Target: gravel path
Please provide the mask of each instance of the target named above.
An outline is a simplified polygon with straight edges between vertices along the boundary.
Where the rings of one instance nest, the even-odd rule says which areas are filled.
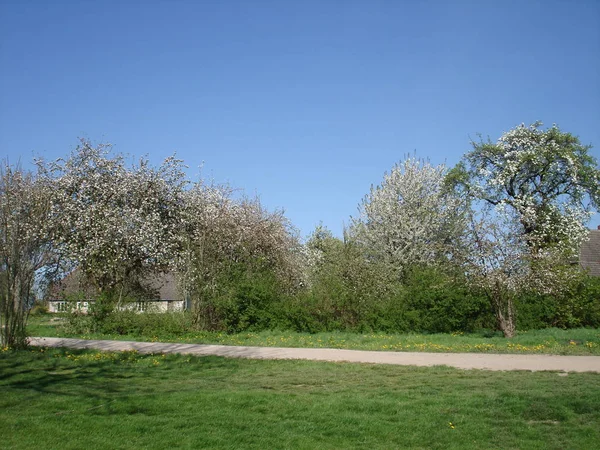
[[[576,372],[600,372],[600,356],[573,356],[514,354],[453,353],[393,352],[333,349],[261,347],[210,345],[123,341],[38,337],[30,339],[30,345],[48,347],[64,347],[80,349],[95,349],[109,351],[128,351],[135,350],[141,353],[171,353],[190,354],[200,356],[212,355],[228,357],[259,359],[299,359],[308,360],[422,366],[435,366],[442,365],[464,369],[478,369],[498,371],[514,370]]]

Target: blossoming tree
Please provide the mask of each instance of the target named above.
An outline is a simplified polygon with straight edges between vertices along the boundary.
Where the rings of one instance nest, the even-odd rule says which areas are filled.
[[[53,238],[57,250],[82,271],[87,281],[97,288],[100,293],[106,293],[120,301],[124,293],[133,282],[152,273],[170,270],[173,266],[173,257],[180,245],[181,217],[184,190],[186,182],[180,161],[172,157],[168,158],[157,168],[152,167],[146,158],[128,167],[123,155],[110,156],[111,145],[93,146],[89,141],[83,140],[67,160],[60,159],[48,164],[41,163],[47,177],[53,185],[53,192],[51,216],[55,224]]]
[[[270,212],[263,207],[258,198],[235,198],[233,190],[227,186],[210,185],[198,181],[185,195],[183,250],[178,256],[178,268],[181,284],[192,302],[192,308],[196,322],[208,328],[218,326],[219,319],[212,309],[212,302],[223,287],[224,278],[234,269],[238,278],[243,275],[251,276],[265,270],[273,274],[280,286],[292,289],[301,282],[303,262],[301,248],[297,233],[281,210]]]
[[[526,287],[538,293],[560,293],[577,269],[570,264],[588,233],[585,224],[590,216],[591,208],[597,207],[600,196],[600,171],[594,158],[588,154],[589,146],[582,145],[578,138],[563,132],[556,125],[544,131],[537,122],[528,127],[521,125],[503,134],[496,143],[485,141],[473,143],[473,148],[449,174],[446,181],[455,188],[458,194],[470,199],[473,205],[470,233],[470,249],[467,260],[467,271],[473,284],[486,292],[500,328],[508,338],[513,336],[516,328],[515,294]]]
[[[430,264],[457,251],[460,246],[461,237],[465,229],[465,203],[451,191],[445,189],[444,181],[447,170],[445,166],[433,166],[428,162],[412,158],[408,158],[394,166],[390,173],[386,173],[381,185],[371,187],[371,191],[363,200],[359,208],[359,216],[352,221],[351,234],[371,252],[374,257],[385,260],[401,270],[413,264]]]
[[[0,334],[2,346],[18,347],[26,345],[26,334],[25,329],[35,275],[38,270],[51,263],[55,258],[48,237],[49,229],[50,195],[51,189],[37,175],[12,166],[5,161],[0,166]]]
[[[563,132],[556,125],[544,130],[540,121],[528,126],[520,125],[502,135],[496,143],[489,141],[473,142],[473,150],[465,155],[462,162],[452,170],[449,179],[473,199],[481,200],[494,207],[505,208],[515,215],[522,227],[522,233],[530,246],[545,247],[552,245],[568,245],[578,249],[578,244],[587,233],[585,226],[592,208],[597,208],[600,201],[600,171],[595,160],[588,152],[591,146],[582,145],[579,139],[569,133]]]

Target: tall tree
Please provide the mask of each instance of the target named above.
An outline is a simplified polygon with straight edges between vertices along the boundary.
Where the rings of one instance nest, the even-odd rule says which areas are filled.
[[[481,141],[473,144],[473,148],[447,176],[446,182],[473,204],[466,272],[473,285],[484,290],[488,297],[499,327],[507,337],[513,336],[516,328],[515,296],[526,287],[534,292],[559,295],[576,274],[577,268],[570,263],[588,232],[585,224],[592,208],[598,205],[600,186],[600,174],[595,159],[588,154],[589,146],[581,145],[578,138],[560,131],[557,125],[542,131],[541,123],[537,122],[529,127],[521,125],[503,134],[496,143]]]
[[[3,161],[0,165],[0,335],[2,346],[19,347],[26,345],[26,324],[36,272],[52,262],[54,256],[49,239],[50,188],[35,174],[23,171],[20,167],[14,167]]]

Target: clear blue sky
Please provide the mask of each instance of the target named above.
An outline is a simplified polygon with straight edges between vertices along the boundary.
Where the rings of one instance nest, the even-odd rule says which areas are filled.
[[[455,164],[479,132],[494,139],[517,124],[542,120],[547,126],[556,123],[594,146],[593,155],[600,158],[600,2],[596,0],[558,1],[403,1],[349,0],[289,1],[154,1],[0,0],[0,156],[27,163],[36,155],[51,159],[66,155],[76,145],[78,136],[115,144],[117,151],[139,156],[146,154],[156,163],[174,152],[190,166],[190,177],[198,173],[197,167],[204,161],[204,175],[260,195],[267,208],[281,207],[305,236],[321,221],[338,235],[371,185],[406,154],[414,152],[437,163]],[[590,226],[600,225],[597,214]]]

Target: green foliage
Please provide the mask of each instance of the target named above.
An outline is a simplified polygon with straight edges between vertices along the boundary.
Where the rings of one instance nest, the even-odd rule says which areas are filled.
[[[590,327],[600,327],[600,278],[587,275],[582,273],[577,279],[573,280],[563,294],[557,298],[555,312],[552,322],[553,326],[564,328],[571,328],[583,326]]]
[[[166,336],[177,337],[189,331],[192,327],[191,315],[186,313],[162,313],[148,312],[140,313],[128,310],[122,311],[115,311],[106,319],[102,325],[101,332],[108,334],[147,336],[153,338],[156,336]]]
[[[291,331],[288,325],[285,330],[247,331],[233,334],[220,331],[195,330],[191,324],[191,313],[174,313],[173,321],[180,321],[182,332],[175,334],[165,334],[150,327],[142,334],[126,334],[122,335],[97,333],[83,335],[88,339],[107,339],[204,344],[317,348],[338,348],[358,350],[393,351],[504,353],[580,355],[600,355],[600,328],[579,328],[573,329],[545,328],[540,330],[520,331],[511,339],[505,339],[500,332],[493,329],[481,328],[472,333],[458,331],[451,333],[401,333],[376,331],[367,331],[360,333],[353,331],[331,331],[297,332]],[[31,336],[65,337],[81,337],[81,334],[69,333],[60,317],[34,316],[29,322],[28,331]],[[295,315],[289,317],[307,317]],[[143,316],[139,320],[146,320]]]
[[[237,332],[245,330],[261,330],[268,329],[273,326],[274,314],[278,307],[283,292],[274,273],[270,270],[264,269],[254,272],[249,272],[239,265],[231,269],[223,283],[225,287],[219,299],[218,309],[222,315],[223,326],[227,332]]]
[[[333,237],[328,230],[318,229],[306,245],[314,254],[314,265],[311,270],[309,294],[305,296],[325,321],[323,328],[327,330],[366,330],[379,328],[379,314],[383,311],[389,299],[393,298],[399,286],[394,271],[384,262],[367,259],[364,249],[357,243],[348,239],[343,240]]]
[[[343,265],[322,261],[320,269],[313,279],[311,288],[292,295],[286,294],[279,288],[275,276],[268,270],[249,272],[241,265],[220,280],[218,295],[206,299],[202,314],[206,321],[200,328],[193,322],[191,314],[140,313],[114,310],[115,300],[109,296],[102,297],[89,307],[89,315],[75,308],[77,298],[71,300],[71,311],[67,319],[66,332],[76,335],[102,333],[111,335],[154,336],[182,336],[199,329],[231,333],[256,332],[267,330],[287,330],[312,333],[342,331],[361,333],[375,331],[390,333],[414,332],[429,333],[473,332],[494,328],[494,318],[487,299],[477,291],[472,290],[461,275],[440,267],[416,266],[407,272],[403,283],[396,282],[390,286],[389,278],[376,278],[377,265],[371,266],[359,258],[353,259],[353,250],[338,248]],[[584,326],[600,328],[600,279],[583,275],[572,283],[562,296],[541,295],[531,291],[523,291],[515,300],[518,312],[517,321],[519,330],[537,329],[550,327],[571,328]]]
[[[524,291],[517,299],[518,314],[517,319],[519,329],[537,329],[549,327],[567,328],[588,327],[596,328],[600,327],[600,278],[591,276],[582,271],[577,278],[571,280],[560,295],[542,295]]]
[[[110,290],[102,293],[91,299],[82,292],[70,294],[66,294],[67,308],[67,319],[68,327],[71,332],[85,334],[100,332],[104,332],[110,325],[116,314],[122,311],[116,311],[116,307],[119,302],[119,295]],[[123,304],[133,300],[131,299],[125,299]]]
[[[214,289],[204,291],[202,301],[196,301],[194,314],[197,327],[201,329],[226,331],[231,333],[246,330],[262,330],[272,328],[276,325],[275,317],[280,307],[280,303],[286,295],[284,287],[271,267],[267,265],[261,265],[257,260],[251,264],[244,262],[234,263],[221,270],[215,283]]]
[[[105,291],[96,297],[93,302],[90,302],[88,308],[88,314],[91,319],[92,326],[94,330],[101,328],[109,317],[115,310],[118,300],[118,298],[114,291]]]
[[[451,276],[438,267],[421,267],[415,266],[407,275],[403,293],[403,297],[409,329],[413,331],[439,333],[447,333],[457,331],[470,332],[474,330],[491,326],[493,322],[493,317],[489,308],[489,302],[483,295],[479,295],[468,288],[464,278],[457,275]]]
[[[575,299],[576,297],[580,306],[578,310],[581,325],[587,327],[600,328],[600,277],[586,276],[578,285],[574,293]]]
[[[555,316],[558,302],[555,296],[540,295],[533,292],[524,292],[515,298],[515,303],[517,314],[517,330],[531,330],[542,329],[551,326]]]
[[[310,291],[302,291],[293,296],[289,296],[283,300],[277,314],[276,328],[283,330],[290,330],[296,332],[316,333],[326,331],[331,331],[340,328],[339,322],[335,320],[331,314],[329,308],[325,308],[322,299],[318,298]]]
[[[332,331],[337,330],[360,331],[378,330],[389,332],[406,332],[410,331],[435,332],[466,331],[490,325],[490,313],[485,299],[469,290],[464,280],[450,273],[451,266],[413,265],[402,271],[402,279],[400,271],[382,261],[369,259],[365,250],[354,241],[337,239],[326,229],[318,228],[306,245],[312,251],[315,262],[310,275],[310,289],[292,302],[294,318],[288,317],[287,323],[296,331]]]
[[[66,333],[70,334],[81,335],[88,335],[92,333],[97,331],[92,327],[91,317],[77,310],[73,310],[68,314],[66,324],[64,325]]]
[[[39,301],[35,301],[31,309],[30,310],[30,315],[34,316],[37,315],[43,315],[48,313],[48,306],[45,302]]]

